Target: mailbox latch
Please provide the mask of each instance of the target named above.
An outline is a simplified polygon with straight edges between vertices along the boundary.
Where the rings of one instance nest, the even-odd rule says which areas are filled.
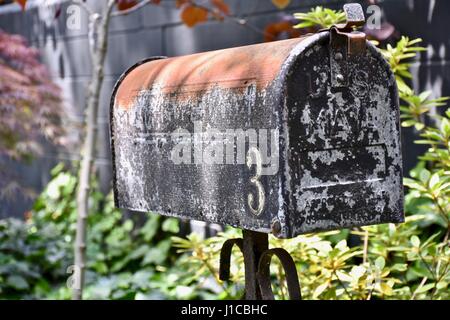
[[[365,19],[363,10],[360,4],[354,3],[349,4],[345,4],[344,9],[346,16],[346,23],[333,25],[329,30],[330,32],[330,56],[331,84],[333,88],[348,87],[348,58],[357,55],[364,54],[366,47],[366,37],[365,33],[357,31],[355,29],[365,24]]]

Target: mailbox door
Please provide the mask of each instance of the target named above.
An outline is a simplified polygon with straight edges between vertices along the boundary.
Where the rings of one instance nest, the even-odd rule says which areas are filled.
[[[286,191],[289,202],[289,215],[290,237],[301,233],[381,223],[403,221],[402,159],[401,154],[398,97],[395,80],[387,64],[375,47],[368,43],[366,49],[359,54],[342,56],[341,67],[343,84],[337,84],[332,80],[333,56],[337,51],[330,46],[330,36],[328,32],[322,34],[306,48],[299,55],[292,64],[287,81],[287,97],[286,101],[289,143],[287,160],[290,180],[286,186]]]

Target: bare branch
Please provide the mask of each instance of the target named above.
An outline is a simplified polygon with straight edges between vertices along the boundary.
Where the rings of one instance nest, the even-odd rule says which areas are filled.
[[[368,255],[368,251],[369,233],[367,229],[362,231],[364,231],[364,236],[363,253],[363,263],[364,265],[367,261]]]
[[[269,35],[265,31],[253,25],[249,24],[247,20],[243,18],[239,18],[231,15],[223,15],[224,19],[227,19],[239,25],[247,28],[255,32],[264,36]],[[215,13],[212,9],[207,6],[199,4],[193,2],[192,5],[203,9],[212,14],[216,14]]]
[[[428,279],[428,277],[424,277],[419,285],[413,293],[410,299],[411,300],[415,300],[416,295],[419,289],[421,289],[424,285]]]
[[[131,8],[121,11],[115,11],[111,13],[111,17],[122,16],[127,15],[140,9],[148,4],[160,6],[171,9],[175,10],[176,8],[172,6],[163,6],[162,4],[158,4],[154,3],[150,0],[143,0]],[[240,18],[230,15],[223,15],[224,19],[227,19],[239,25],[247,28],[266,37],[267,33],[254,25],[249,24],[246,19]],[[208,13],[215,14],[213,10],[207,6],[197,3],[193,1],[189,4],[201,8],[207,11]]]
[[[96,45],[95,36],[98,28],[97,24],[99,23],[101,17],[98,13],[94,13],[89,17],[88,34],[88,40],[91,58],[91,62],[95,60],[96,49]]]
[[[87,218],[89,211],[88,201],[91,188],[90,184],[95,156],[96,144],[98,127],[97,123],[97,119],[99,107],[99,99],[104,76],[104,63],[106,55],[108,40],[108,28],[112,9],[116,0],[109,0],[101,15],[97,13],[90,15],[91,23],[89,24],[90,34],[98,33],[97,42],[91,40],[89,43],[92,56],[92,63],[94,70],[88,86],[88,92],[86,96],[86,125],[81,153],[81,161],[78,178],[77,199],[76,198],[77,208],[76,237],[74,246],[75,264],[79,271],[76,278],[76,286],[74,286],[72,293],[72,299],[77,300],[82,299],[86,264],[86,244]]]

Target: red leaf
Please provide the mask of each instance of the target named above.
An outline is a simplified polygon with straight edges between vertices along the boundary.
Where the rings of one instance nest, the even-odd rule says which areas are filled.
[[[293,24],[289,21],[282,21],[273,23],[267,25],[264,31],[264,41],[267,42],[273,41],[277,39],[281,33],[286,33],[289,37],[290,38],[294,38],[300,36],[300,31],[296,29],[293,28]]]
[[[157,4],[156,5],[160,4],[161,0],[153,0],[149,1],[153,4]]]
[[[280,8],[280,10],[285,8],[290,4],[291,0],[272,0],[272,2],[279,10]]]
[[[182,10],[181,14],[181,18],[184,23],[189,27],[192,27],[198,23],[202,22],[207,21],[208,17],[208,12],[206,9],[192,5],[188,5]]]
[[[15,0],[15,2],[19,4],[23,12],[25,9],[27,0]]]
[[[135,0],[116,0],[116,5],[118,10],[121,11],[127,10],[135,6],[138,2]]]

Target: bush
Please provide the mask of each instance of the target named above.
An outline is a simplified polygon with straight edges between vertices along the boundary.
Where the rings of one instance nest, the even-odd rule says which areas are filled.
[[[429,149],[421,158],[416,168],[410,172],[411,178],[404,178],[404,185],[409,188],[405,198],[406,223],[400,225],[388,224],[302,236],[287,240],[279,240],[270,236],[270,247],[282,247],[288,250],[296,262],[304,299],[449,299],[450,261],[449,237],[450,231],[450,108],[442,115],[430,120],[427,113],[433,108],[446,105],[447,97],[430,99],[430,91],[417,94],[408,86],[407,81],[412,77],[409,71],[409,60],[425,49],[418,46],[422,39],[411,40],[403,36],[395,46],[388,45],[382,52],[395,74],[401,100],[402,126],[415,128],[423,139],[415,143],[428,145]],[[205,278],[216,279],[217,283],[223,285],[218,279],[218,264],[221,245],[225,239],[236,237],[237,230],[229,229],[218,237],[209,239],[200,239],[194,233],[185,239],[175,238],[175,244],[185,255],[181,263],[200,279]],[[342,20],[342,13],[322,8],[294,16],[303,21],[296,27],[328,27]],[[271,271],[279,286],[275,287],[275,296],[280,299],[287,298],[287,289],[284,284],[284,277],[280,264],[275,263]],[[243,283],[244,279],[242,259],[235,253],[231,281]],[[243,296],[242,287],[230,284],[220,297],[233,298]],[[350,247],[348,243],[350,239],[358,244]]]
[[[104,196],[94,187],[90,199],[90,214],[88,220],[89,228],[87,244],[87,279],[86,298],[106,299],[167,298],[177,297],[179,292],[176,288],[178,281],[166,273],[170,265],[176,265],[174,252],[170,236],[178,233],[178,220],[171,218],[165,218],[149,213],[145,222],[141,227],[113,206],[112,195]],[[53,178],[39,197],[28,215],[27,221],[8,219],[0,221],[0,298],[13,299],[70,298],[70,289],[66,286],[70,279],[68,269],[73,263],[73,241],[75,232],[76,210],[75,192],[77,184],[76,176],[65,170],[63,165],[58,165],[52,172]]]

